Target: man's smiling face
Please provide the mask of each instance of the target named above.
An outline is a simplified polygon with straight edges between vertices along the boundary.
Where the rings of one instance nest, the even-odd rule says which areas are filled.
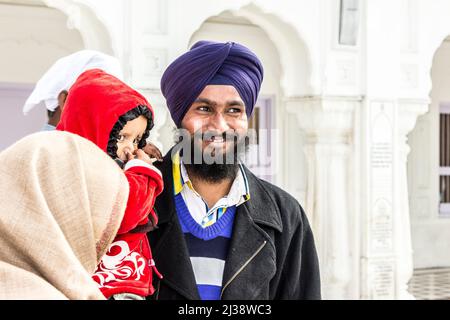
[[[190,134],[194,139],[194,147],[201,149],[203,153],[217,153],[226,154],[227,152],[234,151],[236,144],[236,140],[245,136],[248,129],[248,122],[247,115],[245,111],[245,105],[238,92],[233,86],[227,85],[207,85],[188,110],[181,123],[182,128],[188,130]],[[227,135],[229,139],[226,139]]]

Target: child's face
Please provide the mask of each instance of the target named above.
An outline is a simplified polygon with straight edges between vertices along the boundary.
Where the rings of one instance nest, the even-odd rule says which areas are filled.
[[[125,162],[128,160],[127,153],[133,154],[138,147],[138,145],[144,133],[147,126],[147,118],[142,115],[137,118],[133,120],[127,122],[126,124],[120,132],[117,143],[117,155],[121,160]]]

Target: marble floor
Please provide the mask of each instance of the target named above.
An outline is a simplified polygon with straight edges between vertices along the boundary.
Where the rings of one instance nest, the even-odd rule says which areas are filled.
[[[416,269],[410,282],[409,283],[409,292],[414,295],[416,299],[421,300],[450,300],[450,268],[435,268],[431,269]]]

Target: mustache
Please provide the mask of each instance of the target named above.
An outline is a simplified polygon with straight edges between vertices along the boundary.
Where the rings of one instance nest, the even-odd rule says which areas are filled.
[[[231,140],[235,141],[241,137],[241,134],[238,133],[234,131],[219,132],[215,131],[206,131],[204,132],[198,131],[194,133],[192,137],[200,139],[204,141],[208,141],[216,139],[222,139],[225,141],[231,141]]]

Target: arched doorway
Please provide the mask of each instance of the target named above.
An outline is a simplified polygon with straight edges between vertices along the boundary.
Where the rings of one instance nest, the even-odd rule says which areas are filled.
[[[84,26],[94,24],[85,18],[82,28],[61,11],[65,7],[57,8],[49,7],[44,0],[22,0],[16,1],[4,0],[0,4],[0,117],[3,121],[0,131],[0,151],[27,134],[39,131],[47,120],[45,105],[34,109],[24,117],[22,110],[23,104],[34,87],[35,83],[42,75],[57,59],[83,49],[96,49],[112,54],[110,38],[102,31],[96,36],[96,29],[89,30],[89,35],[85,34]],[[93,14],[83,7],[79,13],[85,12],[85,17]],[[65,6],[71,5],[73,11],[77,6],[66,1]],[[52,4],[59,4],[54,0]],[[101,24],[98,20],[95,24]]]
[[[411,229],[414,267],[416,277],[413,281],[426,274],[431,274],[436,271],[440,272],[450,267],[450,217],[450,102],[450,37],[447,37],[434,54],[431,72],[432,89],[430,95],[431,101],[428,113],[418,118],[416,126],[409,136],[411,151],[408,158],[408,177],[409,201],[411,220]]]

